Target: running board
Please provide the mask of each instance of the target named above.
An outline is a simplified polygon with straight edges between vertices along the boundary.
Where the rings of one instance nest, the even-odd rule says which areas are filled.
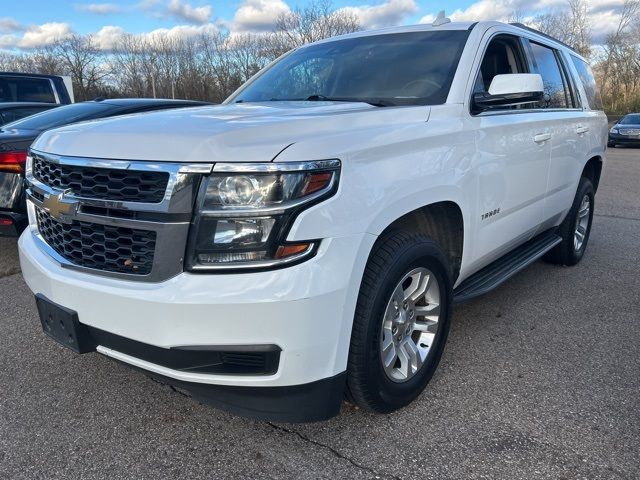
[[[492,290],[523,269],[540,258],[563,240],[554,231],[548,231],[523,244],[487,266],[462,282],[454,291],[454,303],[460,303],[468,301]]]

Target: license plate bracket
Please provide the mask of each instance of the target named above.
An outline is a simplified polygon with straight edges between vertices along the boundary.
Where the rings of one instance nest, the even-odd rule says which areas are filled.
[[[53,302],[41,294],[36,294],[36,303],[44,333],[62,345],[78,353],[87,353],[95,350],[96,346],[86,326],[80,323],[76,312]]]

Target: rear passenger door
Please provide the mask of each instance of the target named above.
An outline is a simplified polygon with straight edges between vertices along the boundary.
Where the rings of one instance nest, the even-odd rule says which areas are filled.
[[[585,118],[575,84],[565,57],[559,50],[549,45],[533,39],[525,40],[529,53],[533,71],[541,75],[545,89],[544,99],[536,105],[540,116],[546,123],[551,132],[550,145],[551,150],[545,199],[541,229],[551,228],[561,221],[573,202],[579,176],[587,156],[587,143],[586,138],[591,128]]]

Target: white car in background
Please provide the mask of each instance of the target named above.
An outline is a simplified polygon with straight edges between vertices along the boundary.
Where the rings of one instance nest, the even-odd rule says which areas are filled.
[[[283,421],[316,421],[336,415],[345,395],[364,409],[388,413],[412,402],[431,380],[446,342],[452,304],[484,294],[541,256],[562,265],[579,263],[586,249],[607,140],[607,124],[590,69],[582,57],[558,41],[521,26],[494,22],[452,23],[440,19],[433,24],[350,34],[298,48],[260,72],[222,105],[92,122],[47,131],[33,145],[27,167],[30,227],[19,240],[23,276],[36,295],[44,332],[79,353],[97,351],[192,392],[195,397],[240,414]]]

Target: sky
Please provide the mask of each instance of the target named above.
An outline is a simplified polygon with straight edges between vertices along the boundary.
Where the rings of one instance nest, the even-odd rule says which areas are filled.
[[[63,0],[0,0],[0,50],[25,51],[44,46],[74,34],[92,34],[100,48],[109,49],[123,33],[146,35],[152,32],[178,36],[186,36],[223,29],[232,32],[252,32],[271,31],[275,18],[297,7],[304,7],[309,0],[131,0],[114,0],[106,2]],[[431,22],[439,10],[445,9],[448,16],[455,20],[505,20],[515,12],[527,16],[556,9],[566,8],[566,0],[334,0],[331,5],[336,9],[345,9],[357,16],[366,29]],[[590,7],[589,14],[596,42],[615,27],[618,13],[625,0],[588,0]]]

